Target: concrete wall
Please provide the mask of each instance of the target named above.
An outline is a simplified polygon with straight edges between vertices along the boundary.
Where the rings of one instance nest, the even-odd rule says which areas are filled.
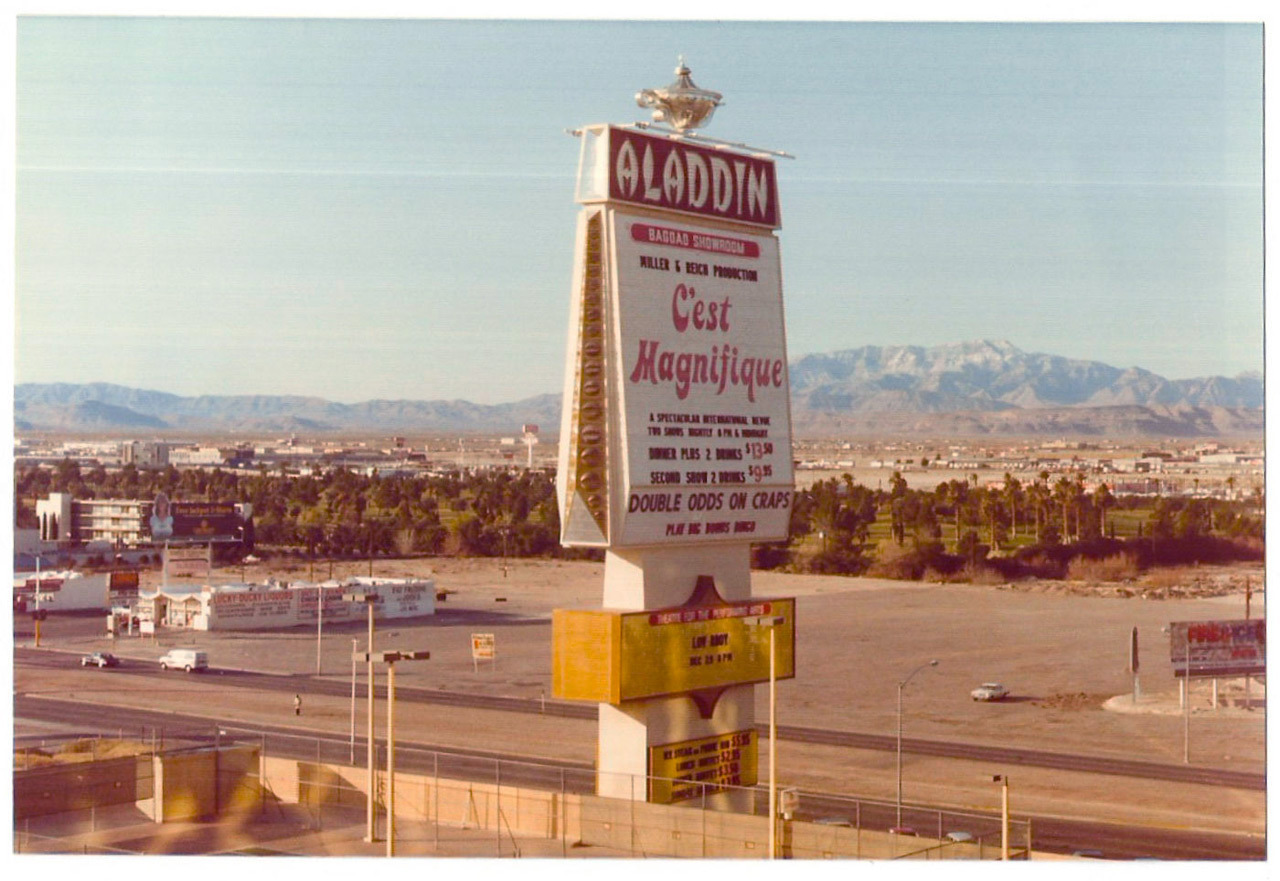
[[[448,826],[500,831],[519,837],[539,837],[610,848],[639,857],[765,859],[768,854],[767,818],[740,813],[700,809],[700,805],[659,805],[636,801],[496,785],[396,772],[396,823],[438,823]],[[999,843],[957,843],[922,837],[892,835],[885,832],[790,821],[779,823],[778,857],[801,859],[906,859],[929,860],[1000,859]],[[365,805],[367,769],[268,758],[264,765],[269,797],[313,806],[319,812],[327,805],[359,808]],[[386,774],[378,770],[375,782],[379,815],[385,812]],[[1014,848],[1014,857],[1022,857],[1021,849]]]
[[[564,835],[571,841],[581,840],[578,797],[555,792],[482,783],[396,771],[396,823],[438,822],[456,827],[510,831],[511,835],[555,839]],[[320,813],[327,805],[361,809],[366,803],[367,769],[270,758],[264,762],[264,780],[269,798],[308,806]],[[375,773],[376,804],[380,815],[386,812],[386,773],[381,769]]]
[[[14,772],[14,804],[15,818],[79,811],[125,803],[136,803],[158,822],[174,821],[257,810],[263,800],[258,785],[259,762],[257,746],[241,746],[156,756],[147,755],[70,764],[60,764]]]
[[[15,769],[13,777],[13,802],[15,819],[83,810],[117,804],[136,802],[151,797],[151,772],[149,755],[69,764],[60,764],[24,770]]]
[[[156,822],[180,821],[256,810],[263,800],[258,785],[259,760],[257,746],[238,746],[224,749],[154,756],[155,799],[153,816]]]

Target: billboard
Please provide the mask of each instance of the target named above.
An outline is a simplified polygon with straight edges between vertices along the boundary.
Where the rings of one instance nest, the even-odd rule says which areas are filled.
[[[141,533],[154,541],[191,539],[207,541],[220,538],[232,538],[238,535],[243,523],[233,502],[189,502],[171,501],[161,492],[152,503],[144,503],[141,507]]]
[[[191,577],[208,578],[212,571],[212,545],[186,546],[175,547],[166,545],[163,554],[163,570],[165,577]]]
[[[136,597],[139,591],[140,581],[140,573],[136,570],[128,570],[126,571],[113,571],[109,573],[108,587],[113,599],[131,597]]]
[[[1218,620],[1187,622],[1171,622],[1170,627],[1170,659],[1176,677],[1206,678],[1265,674],[1265,619],[1245,619],[1241,620]]]
[[[774,630],[776,679],[794,678],[795,601],[789,597],[632,612],[609,610],[553,610],[553,693],[558,698],[612,703],[769,681],[769,630]],[[781,618],[783,622],[771,628],[758,626],[752,620],[759,617]]]
[[[758,781],[758,737],[753,728],[716,734],[697,739],[653,746],[649,748],[650,802],[669,803],[711,795],[727,787],[753,787]]]

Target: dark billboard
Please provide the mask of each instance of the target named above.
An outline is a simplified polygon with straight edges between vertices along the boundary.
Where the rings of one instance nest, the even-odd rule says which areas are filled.
[[[143,534],[158,542],[172,539],[206,541],[220,539],[234,539],[238,537],[242,524],[233,502],[171,501],[161,492],[152,503],[143,505],[141,514]]]

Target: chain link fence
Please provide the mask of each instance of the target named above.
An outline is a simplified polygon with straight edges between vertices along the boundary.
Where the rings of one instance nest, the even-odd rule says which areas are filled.
[[[675,791],[674,780],[598,772],[589,766],[510,760],[477,751],[435,749],[395,744],[395,837],[401,853],[507,858],[577,856],[584,844],[624,857],[764,858],[769,855],[768,788],[684,782],[678,790],[687,796],[671,804],[654,804],[645,800],[656,782]],[[225,726],[200,730],[144,729],[132,735],[144,750],[134,758],[134,796],[112,802],[99,788],[89,809],[15,813],[15,850],[65,853],[151,853],[157,827],[137,803],[153,797],[152,758],[239,744],[256,747],[262,758],[256,780],[245,780],[244,768],[218,769],[218,793],[249,786],[259,837],[284,829],[295,840],[299,834],[363,831],[367,822],[368,765],[363,741]],[[1000,859],[1001,827],[999,817],[803,791],[785,800],[789,811],[777,820],[772,846],[779,859]],[[23,793],[38,791],[44,769],[41,764],[58,745],[49,741],[15,747],[15,807]],[[374,840],[384,840],[389,830],[385,742],[374,744]],[[310,852],[295,842],[293,851],[211,837],[201,852]],[[76,746],[88,767],[122,760],[108,757],[115,747],[107,737]],[[1011,822],[1010,858],[1028,858],[1031,833],[1029,820]],[[278,779],[266,770],[276,760],[294,770]]]

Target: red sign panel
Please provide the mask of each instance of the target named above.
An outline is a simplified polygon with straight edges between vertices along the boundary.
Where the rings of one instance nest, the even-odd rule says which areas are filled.
[[[755,241],[697,231],[643,223],[632,223],[630,231],[632,240],[648,244],[662,245],[745,258],[758,258],[760,254],[760,246]]]
[[[116,593],[122,593],[137,594],[139,589],[139,571],[114,571],[109,574],[109,590]]]
[[[609,132],[609,199],[616,201],[771,228],[780,226],[775,164],[771,159],[703,146],[635,130],[610,127]]]
[[[1170,627],[1170,658],[1176,677],[1210,677],[1260,675],[1265,673],[1265,620],[1259,619],[1173,622]]]

